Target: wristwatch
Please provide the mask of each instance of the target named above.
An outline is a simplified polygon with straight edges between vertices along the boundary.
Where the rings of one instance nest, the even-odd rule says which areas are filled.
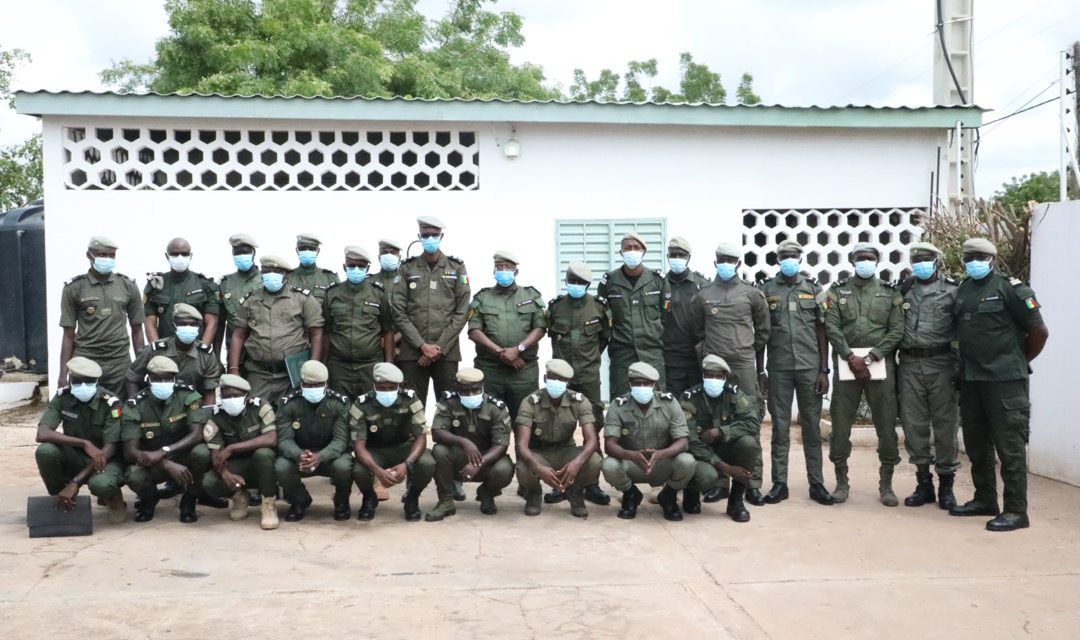
[[[519,352],[523,352],[527,349],[526,348],[524,344],[520,344],[516,346]]]
[[[171,447],[168,445],[164,445],[166,446],[161,447],[161,450],[165,455],[167,458],[171,453]]]
[[[819,369],[819,372],[825,374],[829,374],[832,372],[831,371],[828,367],[824,367]]]

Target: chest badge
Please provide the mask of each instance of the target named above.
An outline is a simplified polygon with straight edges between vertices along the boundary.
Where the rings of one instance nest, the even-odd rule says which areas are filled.
[[[85,309],[87,310],[86,311],[87,315],[91,315],[91,316],[95,314],[98,308],[94,306],[90,306]]]
[[[376,433],[378,430],[378,425],[374,424],[370,425],[369,430],[372,433]]]
[[[629,435],[629,429],[625,428],[624,427],[621,431],[621,434],[625,436],[628,435]]]
[[[770,310],[775,310],[778,308],[776,303],[773,303],[769,305]]]
[[[845,298],[839,298],[838,302],[840,305],[844,305],[847,303],[847,299]]]
[[[409,285],[409,289],[414,290],[417,288],[417,283],[415,282],[410,282]]]
[[[145,438],[149,440],[153,439],[155,435],[153,431],[147,431],[145,434]]]
[[[711,314],[713,315],[717,315],[719,312],[719,308],[717,307],[713,307],[710,311]]]
[[[460,420],[456,419],[452,421],[452,426],[455,427],[459,427],[461,423]]]
[[[534,430],[535,435],[540,436],[542,433],[542,429],[538,427]]]
[[[300,421],[294,421],[291,426],[295,430],[299,430],[301,426],[301,425]]]

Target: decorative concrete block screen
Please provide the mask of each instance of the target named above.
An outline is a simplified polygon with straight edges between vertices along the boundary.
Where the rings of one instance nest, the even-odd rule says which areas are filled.
[[[743,210],[743,243],[745,248],[743,277],[754,280],[773,275],[777,272],[775,251],[778,241],[793,238],[804,247],[803,269],[824,285],[850,275],[853,269],[847,256],[857,242],[871,242],[881,250],[880,275],[885,280],[894,280],[907,265],[907,246],[919,241],[923,231],[917,224],[926,211],[918,208],[876,208],[872,209],[825,209]]]
[[[182,128],[65,127],[63,139],[65,188],[77,190],[345,190],[440,190],[447,191],[479,189],[479,139],[475,131],[417,130],[408,131],[306,130],[249,130]]]

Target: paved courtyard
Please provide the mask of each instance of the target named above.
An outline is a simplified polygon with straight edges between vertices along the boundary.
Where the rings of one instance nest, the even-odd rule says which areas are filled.
[[[248,520],[234,524],[225,512],[201,508],[198,524],[179,524],[174,500],[163,502],[153,523],[110,526],[96,506],[94,536],[29,540],[25,526],[25,497],[44,493],[33,462],[34,411],[0,416],[0,614],[4,639],[41,638],[60,632],[78,638],[336,637],[369,638],[832,638],[1080,638],[1080,488],[1036,477],[1030,481],[1032,529],[996,535],[982,529],[986,518],[956,519],[933,507],[888,509],[877,502],[877,463],[872,448],[856,448],[852,463],[852,496],[845,505],[824,508],[807,499],[801,449],[792,450],[792,499],[778,506],[751,507],[752,522],[739,526],[724,516],[722,503],[677,523],[664,522],[656,505],[643,504],[635,522],[616,519],[617,506],[591,507],[587,521],[571,518],[567,505],[547,506],[539,518],[526,518],[513,487],[499,499],[499,515],[484,517],[473,500],[459,506],[458,515],[440,523],[404,523],[396,490],[371,523],[331,521],[329,482],[318,478],[309,484],[317,501],[305,521],[269,533],[259,530],[256,508]],[[913,470],[905,464],[897,475],[896,491],[902,498],[913,488]],[[966,462],[956,485],[959,500],[972,493]],[[421,500],[425,511],[435,503],[433,486]]]

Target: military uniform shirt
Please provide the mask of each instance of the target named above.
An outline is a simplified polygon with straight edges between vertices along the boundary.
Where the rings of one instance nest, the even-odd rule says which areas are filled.
[[[400,265],[401,280],[391,296],[394,324],[401,333],[400,360],[419,360],[421,344],[436,344],[442,348],[446,361],[461,361],[459,338],[467,320],[471,291],[464,261],[444,254],[431,266],[421,257],[409,258]]]
[[[340,283],[338,275],[333,271],[313,265],[309,267],[305,266],[299,266],[288,273],[287,280],[290,285],[309,292],[321,305],[330,286]]]
[[[564,359],[575,371],[574,382],[586,383],[598,380],[602,354],[610,338],[610,314],[604,300],[589,294],[576,300],[568,295],[559,296],[548,303],[548,333],[552,346],[553,358]]]
[[[519,345],[533,329],[546,328],[547,324],[542,297],[535,288],[528,286],[521,287],[515,284],[505,288],[500,287],[484,288],[477,293],[469,307],[468,331],[478,329],[499,346],[505,348]],[[496,365],[503,365],[498,357],[489,351],[477,348],[477,360]],[[520,354],[527,363],[536,360],[539,345],[533,345]]]
[[[605,299],[610,310],[612,321],[612,335],[610,344],[641,351],[659,351],[663,346],[663,318],[669,312],[672,295],[669,284],[659,272],[645,269],[638,278],[636,284],[632,285],[620,267],[605,274],[598,285],[598,296]]]
[[[958,333],[963,381],[1005,381],[1027,379],[1029,374],[1026,352],[1026,334],[1036,327],[1044,324],[1039,305],[1031,288],[1019,280],[1006,277],[995,270],[981,280],[966,278],[958,287],[955,311],[958,323]]]
[[[581,393],[569,391],[565,392],[558,407],[554,406],[546,389],[541,389],[529,396],[522,405],[516,420],[516,426],[524,426],[532,431],[529,441],[529,449],[569,446],[576,446],[574,438],[575,432],[579,425],[594,423],[595,419],[591,403]]]
[[[667,448],[677,439],[690,437],[685,415],[676,399],[669,393],[657,392],[647,409],[643,411],[639,405],[628,394],[618,397],[610,406],[605,419],[604,433],[605,437],[617,438],[620,446],[628,450],[654,449],[658,450]]]
[[[52,430],[62,426],[63,435],[90,441],[101,450],[106,444],[120,442],[120,419],[122,412],[122,402],[106,390],[99,386],[94,397],[89,402],[83,403],[70,394],[70,387],[62,387],[49,402],[40,420],[41,424]]]
[[[250,333],[243,348],[251,359],[264,362],[282,360],[287,356],[311,348],[307,330],[311,327],[322,327],[324,322],[318,302],[311,296],[287,286],[277,294],[271,294],[262,288],[245,299],[238,315],[238,326],[249,329]]]
[[[466,409],[462,404],[457,394],[453,392],[448,392],[438,402],[431,429],[446,429],[454,435],[472,441],[482,453],[496,445],[510,445],[511,427],[509,413],[504,403],[486,394],[480,407],[475,410]]]
[[[689,451],[697,460],[712,463],[721,460],[714,449],[721,444],[746,436],[757,438],[760,430],[760,424],[754,403],[734,385],[726,385],[719,397],[713,399],[705,393],[703,385],[698,385],[683,393],[680,398],[680,405],[686,418],[689,429],[690,446]],[[703,442],[700,437],[703,432],[717,427],[720,434],[711,447]]]
[[[177,363],[179,371],[176,381],[191,386],[200,392],[218,388],[223,369],[219,359],[213,352],[211,346],[195,341],[185,353],[176,348],[176,337],[172,336],[152,343],[140,350],[126,375],[126,381],[143,386],[149,360],[156,356],[165,356]]]
[[[381,271],[375,274],[376,280],[382,284],[384,293],[386,296],[388,304],[392,310],[393,294],[395,290],[400,286],[401,281],[400,268],[392,271]],[[391,310],[391,330],[396,331],[396,325],[394,325]]]
[[[377,401],[375,393],[369,393],[358,397],[349,409],[348,417],[352,438],[357,441],[365,441],[368,448],[389,447],[411,442],[424,434],[426,422],[423,404],[412,389],[399,389],[398,400],[390,407],[384,407]]]
[[[768,307],[762,292],[746,282],[736,277],[726,282],[717,277],[697,293],[693,301],[696,339],[704,341],[704,353],[722,356],[732,368],[754,366],[757,352],[765,347],[769,339],[771,324]]]
[[[123,410],[121,418],[121,441],[137,441],[139,450],[154,451],[165,445],[172,445],[187,436],[192,424],[205,424],[208,418],[208,410],[202,409],[202,396],[192,388],[178,384],[172,396],[164,402],[157,400],[147,389],[139,393],[135,398],[129,399]]]
[[[115,272],[102,280],[88,273],[80,275],[66,283],[62,291],[60,326],[66,328],[76,328],[75,343],[76,354],[107,359],[127,356],[130,351],[130,325],[143,322],[145,318],[139,290],[135,282],[126,276]]]
[[[278,443],[277,448],[282,457],[298,462],[303,449],[316,452],[322,461],[326,462],[337,458],[346,453],[349,445],[349,403],[347,397],[329,388],[323,400],[316,405],[304,400],[301,389],[296,389],[282,399],[277,416]]]
[[[885,283],[876,277],[837,281],[827,292],[826,328],[828,337],[836,356],[846,360],[853,348],[871,348],[871,352],[879,358],[884,359],[895,351],[904,334],[903,300],[899,292],[891,285]]]
[[[699,290],[708,284],[709,280],[701,274],[688,269],[680,276],[669,271],[665,277],[672,293],[670,312],[663,317],[663,344],[667,355],[685,356],[693,354],[686,364],[700,364],[696,354],[696,346],[697,342],[695,338],[692,300]]]
[[[218,405],[213,408],[212,413],[203,430],[203,438],[210,450],[217,450],[236,443],[253,439],[275,430],[275,415],[270,403],[264,403],[261,399],[248,397],[244,411],[237,416],[231,416]]]
[[[824,324],[826,296],[821,286],[801,273],[795,276],[794,282],[790,283],[780,276],[772,277],[759,286],[768,306],[771,324],[767,346],[767,362],[769,370],[782,371],[793,371],[820,368],[817,327]]]
[[[144,313],[148,316],[152,315],[157,317],[158,336],[162,338],[173,336],[175,332],[175,326],[173,322],[174,305],[178,303],[186,303],[197,309],[205,317],[208,313],[216,316],[220,314],[220,291],[217,284],[211,279],[201,274],[189,270],[181,273],[168,272],[151,274],[144,289]]]
[[[240,306],[246,297],[263,288],[261,276],[261,271],[258,266],[254,266],[246,272],[236,272],[228,274],[222,277],[219,286],[221,297],[221,310],[227,323],[231,327],[236,325]]]
[[[953,312],[956,302],[958,286],[956,281],[940,273],[934,282],[924,284],[913,278],[913,282],[908,290],[902,294],[905,320],[905,332],[900,344],[901,348],[929,349],[949,345],[955,338],[955,319]]]
[[[382,333],[392,331],[392,321],[390,307],[381,283],[376,280],[368,279],[359,284],[346,282],[333,285],[326,291],[322,310],[330,346],[329,357],[350,362],[383,360]]]

